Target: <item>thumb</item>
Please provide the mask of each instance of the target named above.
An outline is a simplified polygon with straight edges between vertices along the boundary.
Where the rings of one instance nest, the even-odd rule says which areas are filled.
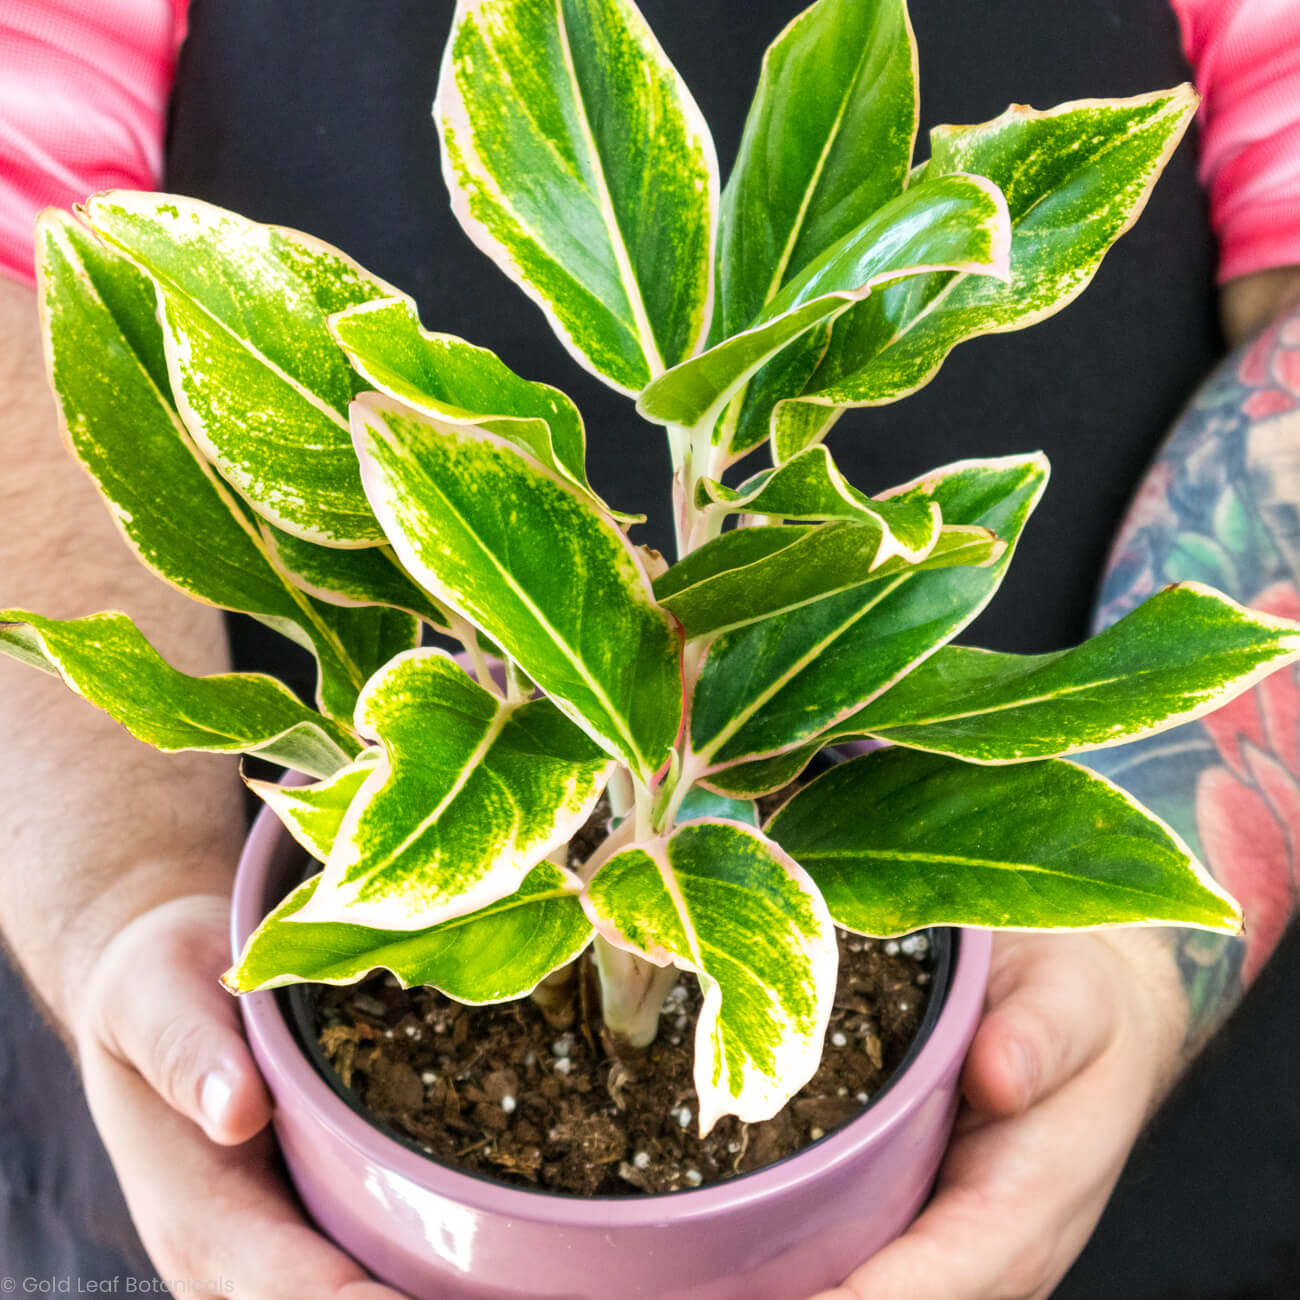
[[[240,1030],[235,999],[218,984],[219,976],[229,963],[228,936],[229,899],[216,895],[193,895],[171,900],[135,918],[108,943],[91,971],[78,1046],[82,1052],[97,1045],[136,1070],[171,1107],[200,1126],[214,1142],[226,1145],[242,1144],[263,1128],[270,1118],[270,1101]]]
[[[972,1044],[962,1078],[964,1096],[974,1111],[985,1116],[1004,1117],[1019,1114],[1052,1094],[1103,1053],[1116,1032],[1116,998],[1112,995],[1113,967],[1106,959],[1106,950],[1089,935],[1003,935],[995,949],[986,1012]]]

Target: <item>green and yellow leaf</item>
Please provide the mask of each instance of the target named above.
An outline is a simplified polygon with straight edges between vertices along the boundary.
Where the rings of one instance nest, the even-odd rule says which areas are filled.
[[[821,891],[837,924],[860,933],[886,937],[938,924],[1024,930],[1086,929],[1114,925],[1184,925],[1234,934],[1242,916],[1173,831],[1123,791],[1095,773],[1062,760],[979,768],[939,755],[891,747],[848,761],[819,777],[789,800],[770,822],[766,833],[804,866]]]
[[[358,689],[369,673],[361,660],[378,639],[391,654],[414,643],[414,630],[378,610],[349,616],[344,624],[317,604],[279,563],[262,530],[194,445],[171,403],[153,285],[124,257],[108,248],[67,214],[50,211],[42,215],[37,229],[38,295],[46,343],[46,357],[65,439],[97,487],[130,549],[155,575],[197,600],[249,615],[277,629],[311,652],[319,664],[318,704],[335,718],[349,721]],[[299,542],[301,553],[342,554]]]
[[[328,777],[345,765],[360,750],[357,742],[326,717],[304,705],[281,683],[265,675],[236,673],[194,677],[174,669],[161,658],[126,615],[110,611],[70,620],[53,620],[21,610],[0,611],[0,653],[60,677],[69,688],[118,722],[137,738],[165,752],[200,751],[254,755],[316,777]]]
[[[904,0],[819,0],[791,21],[765,53],[760,78],[747,118],[736,164],[722,193],[717,260],[718,306],[713,341],[738,333],[754,321],[785,283],[904,189],[917,127],[916,50]]]
[[[348,546],[380,544],[385,539],[365,500],[348,427],[347,406],[361,385],[325,324],[329,316],[357,304],[398,294],[393,287],[364,271],[338,250],[299,232],[260,224],[198,200],[177,196],[116,191],[89,199],[86,210],[94,229],[143,268],[158,287],[170,386],[180,413],[194,441],[259,515],[283,530],[317,543]]]
[[[735,167],[722,194],[717,262],[717,308],[710,341],[715,343],[750,326],[789,278],[905,189],[917,127],[916,48],[904,0],[819,0],[794,19],[766,52]],[[735,399],[723,419],[719,438],[740,454],[766,438],[773,402],[801,390],[815,370],[826,345],[829,325],[819,326],[764,367]]]
[[[585,469],[586,441],[581,415],[570,399],[554,387],[521,379],[492,352],[451,335],[428,332],[421,327],[414,305],[408,298],[364,304],[332,319],[329,327],[356,369],[374,388],[423,413],[452,424],[481,426],[511,442],[589,495],[602,509],[609,510],[591,488]],[[617,515],[624,522],[642,522],[642,516]]]
[[[649,420],[666,425],[712,430],[723,410],[753,374],[790,344],[868,297],[878,285],[943,269],[1006,278],[1011,235],[1006,206],[998,187],[979,176],[947,175],[916,185],[887,204],[811,262],[785,284],[750,327],[670,369],[647,386],[638,401],[638,411]]]
[[[238,961],[221,979],[233,994],[306,982],[340,985],[354,983],[376,968],[390,971],[404,987],[432,986],[461,1003],[476,1005],[509,1001],[528,995],[547,975],[573,961],[589,944],[593,932],[578,898],[576,878],[548,861],[538,864],[515,893],[473,913],[422,930],[383,930],[342,922],[306,922],[296,917],[309,903],[322,878],[319,874],[300,885],[268,916],[248,940]]]
[[[1165,589],[1103,632],[1076,648],[1045,655],[1021,656],[951,646],[943,648],[902,681],[855,716],[847,726],[904,746],[949,754],[976,763],[1013,763],[1123,744],[1200,717],[1228,702],[1279,668],[1300,658],[1300,627],[1291,622],[1252,611],[1199,584],[1187,583]]]
[[[682,708],[678,635],[653,600],[649,582],[635,552],[617,526],[573,486],[492,433],[418,417],[389,397],[366,395],[354,407],[357,444],[369,497],[407,571],[429,592],[488,634],[557,705],[646,784],[667,761],[679,727]]]
[[[566,843],[588,818],[614,765],[611,760],[549,700],[508,701],[480,685],[441,651],[425,649],[399,656],[368,682],[357,705],[356,730],[382,747],[345,813],[312,900],[296,915],[301,921],[343,921],[389,929],[419,929],[467,914],[514,893],[536,863]]]
[[[952,347],[973,336],[1023,329],[1056,313],[1087,287],[1109,248],[1137,220],[1157,179],[1190,122],[1198,99],[1187,85],[1130,99],[1075,101],[1042,112],[1017,105],[982,126],[938,127],[931,133],[931,160],[913,184],[927,184],[940,174],[973,173],[988,177],[1004,191],[1012,221],[1010,281],[940,274],[895,285],[836,320],[828,346],[800,395],[776,407],[772,420],[775,458],[784,461],[821,436],[842,407],[893,402],[929,382]]]
[[[758,526],[733,530],[695,550],[654,582],[656,599],[679,620],[688,639],[719,634],[783,614],[868,583],[881,583],[899,574],[958,565],[989,565],[1004,552],[1006,545],[985,528],[959,526],[943,528],[925,558],[914,564],[897,557],[879,563],[881,530],[869,524],[842,522],[808,526]]]
[[[443,170],[455,212],[471,239],[540,305],[562,341],[582,364],[623,392],[636,393],[655,375],[694,352],[709,326],[718,185],[717,164],[709,131],[682,81],[634,5],[625,0],[459,0],[433,109],[442,145]]]
[[[583,902],[599,934],[612,944],[660,966],[672,964],[698,975],[704,997],[696,1031],[694,1080],[699,1098],[699,1132],[706,1135],[723,1115],[736,1114],[743,1122],[757,1122],[774,1116],[817,1069],[835,990],[838,958],[834,929],[824,902],[802,868],[756,830],[732,821],[704,820],[684,824],[668,838],[624,848],[602,866],[590,883]]]
[[[897,490],[899,494],[918,490],[937,499],[944,518],[951,525],[988,529],[1007,545],[998,558],[985,566],[914,568],[872,575],[859,585],[719,635],[710,646],[698,678],[691,709],[691,745],[713,787],[729,794],[734,790],[714,776],[722,767],[802,747],[819,736],[828,741],[839,723],[886,690],[966,626],[985,606],[999,585],[1021,531],[1045,486],[1048,465],[1040,455],[956,463]]]
[[[244,777],[248,787],[270,806],[289,833],[313,858],[323,863],[328,856],[346,812],[380,755],[380,749],[368,745],[353,762],[324,780],[310,785],[293,785]]]
[[[846,520],[876,525],[882,532],[882,542],[875,563],[897,557],[911,562],[924,558],[935,543],[942,520],[936,502],[922,494],[907,494],[876,501],[852,486],[839,471],[826,447],[814,446],[780,466],[756,474],[734,490],[717,481],[704,477],[697,483],[697,505],[770,518],[806,521]]]
[[[259,528],[280,570],[299,588],[323,603],[348,607],[381,605],[408,612],[441,630],[447,630],[449,615],[405,573],[390,546],[349,549],[321,546],[305,541],[263,522]]]

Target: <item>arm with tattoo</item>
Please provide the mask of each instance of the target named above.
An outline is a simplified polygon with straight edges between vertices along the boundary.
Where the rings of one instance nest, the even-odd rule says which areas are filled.
[[[1300,307],[1292,307],[1247,346],[1231,355],[1200,389],[1147,474],[1117,540],[1101,591],[1097,626],[1110,624],[1167,583],[1192,579],[1212,585],[1244,604],[1292,619],[1300,618]],[[1244,907],[1245,932],[1232,939],[1192,930],[1169,931],[1189,1002],[1188,1050],[1193,1052],[1225,1018],[1275,948],[1297,907],[1300,879],[1300,670],[1294,667],[1279,672],[1210,717],[1125,748],[1087,756],[1090,764],[1132,792],[1182,834],[1214,877],[1234,894]]]

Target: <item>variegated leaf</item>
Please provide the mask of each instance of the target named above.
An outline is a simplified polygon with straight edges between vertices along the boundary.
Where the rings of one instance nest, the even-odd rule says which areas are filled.
[[[417,417],[392,399],[368,394],[353,407],[357,444],[370,499],[407,571],[425,588],[487,633],[567,714],[646,783],[668,759],[682,717],[679,638],[653,600],[646,573],[621,531],[574,487],[493,434]]]
[[[323,863],[328,856],[348,808],[382,753],[376,746],[367,746],[353,762],[324,780],[310,785],[294,786],[266,780],[245,778],[245,782],[274,812],[287,831],[314,858]]]
[[[868,297],[877,284],[940,270],[961,271],[1002,278],[1007,276],[1010,233],[1006,204],[996,186],[980,176],[945,175],[915,186],[887,204],[819,256],[783,286],[751,327],[674,367],[648,385],[638,400],[638,412],[656,423],[711,431],[723,410],[751,376],[792,342]]]
[[[687,638],[715,635],[786,613],[825,598],[903,573],[960,565],[989,565],[1003,553],[1006,545],[986,528],[958,526],[943,528],[924,559],[914,564],[897,557],[879,563],[880,531],[869,524],[838,522],[811,526],[759,526],[732,530],[688,555],[654,582],[655,598],[679,620]]]
[[[446,654],[429,648],[401,655],[369,681],[357,704],[356,729],[384,748],[346,812],[313,898],[296,916],[306,922],[343,921],[392,929],[418,929],[473,912],[514,892],[539,860],[568,842],[589,816],[614,764],[547,699],[509,702],[478,684]]]
[[[1205,715],[1300,656],[1300,626],[1249,610],[1197,583],[1187,583],[1165,589],[1097,636],[1073,649],[1044,655],[1022,656],[948,646],[854,717],[851,723],[863,732],[913,748],[950,754],[975,763],[1005,763],[1058,756],[1125,743]]]
[[[493,353],[454,336],[424,331],[409,298],[363,304],[332,319],[329,327],[356,369],[373,387],[426,414],[449,423],[481,426],[513,443],[590,496],[602,509],[610,510],[589,485],[585,469],[586,441],[581,415],[570,399],[554,387],[521,379]],[[616,515],[623,522],[642,522],[643,516]]]
[[[0,653],[61,677],[68,687],[114,719],[136,737],[167,753],[193,750],[250,754],[319,777],[329,777],[359,751],[356,741],[327,718],[304,705],[278,681],[260,674],[220,674],[194,678],[171,667],[160,657],[127,616],[111,611],[71,620],[52,620],[21,610],[0,611]]]
[[[37,233],[39,296],[49,372],[67,442],[98,488],[130,549],[157,576],[196,599],[255,617],[293,639],[314,655],[319,666],[318,703],[334,717],[350,720],[356,694],[370,670],[362,663],[364,647],[383,638],[389,654],[413,644],[414,628],[403,628],[379,610],[350,616],[345,625],[305,594],[268,549],[264,535],[191,441],[171,402],[152,285],[126,258],[110,250],[68,215],[51,211],[42,216]],[[339,554],[299,542],[300,551]]]
[[[904,0],[821,0],[796,16],[767,51],[735,166],[722,195],[717,263],[718,301],[711,343],[745,329],[792,276],[905,188],[917,126],[916,49]],[[718,438],[740,454],[766,438],[773,402],[803,389],[825,350],[827,325],[813,331],[762,369],[726,411]]]
[[[1052,760],[1001,767],[974,767],[944,756],[891,747],[854,759],[827,772],[795,795],[773,818],[766,833],[801,863],[821,889],[836,923],[863,934],[894,935],[933,925],[966,925],[1024,930],[1177,924],[1232,933],[1240,928],[1240,911],[1206,873],[1175,833],[1108,780],[1068,762]]]
[[[709,327],[718,182],[713,144],[699,110],[631,0],[459,0],[433,109],[442,144],[443,171],[456,214],[472,240],[541,306],[560,338],[580,362],[618,389],[635,394],[655,375],[692,353]]]
[[[186,427],[209,459],[264,519],[306,540],[343,546],[370,545],[385,540],[362,491],[347,421],[347,406],[361,385],[326,326],[327,316],[368,300],[394,297],[398,291],[360,268],[338,250],[299,232],[252,222],[231,212],[182,196],[112,192],[91,198],[86,209],[95,229],[139,264],[158,286],[170,385]]]
[[[782,461],[821,436],[842,407],[893,402],[927,383],[955,344],[977,335],[1021,329],[1053,315],[1085,289],[1111,245],[1133,224],[1195,111],[1196,96],[1188,85],[1131,99],[1076,101],[1042,112],[1015,105],[995,120],[975,127],[938,127],[931,135],[931,160],[914,184],[927,184],[942,173],[974,172],[992,179],[1005,193],[1012,221],[1011,278],[1006,284],[985,277],[931,276],[891,287],[838,319],[830,343],[798,400],[777,407],[773,418],[775,458]]]
[[[722,195],[717,259],[718,302],[712,342],[736,334],[753,322],[785,283],[904,189],[917,127],[916,50],[904,0],[819,0],[793,19],[765,53],[759,82],[747,117],[737,160]]]
[[[405,573],[391,548],[386,546],[349,549],[318,546],[262,522],[261,531],[280,567],[298,587],[324,603],[348,607],[382,605],[409,612],[441,630],[448,628],[448,613]]]
[[[713,771],[699,783],[724,797],[746,799],[757,799],[783,790],[800,776],[811,761],[830,742],[820,736],[807,744],[783,751],[773,756],[740,763]]]
[[[935,497],[948,523],[989,529],[1007,544],[1000,557],[990,565],[901,570],[719,636],[710,646],[695,688],[691,716],[691,747],[710,778],[721,767],[802,747],[819,735],[829,740],[835,726],[892,685],[972,621],[996,591],[1014,550],[1015,543],[1047,480],[1047,463],[1040,455],[955,463],[896,491],[920,490]]]
[[[319,664],[318,696],[321,709],[340,723],[349,724],[360,691],[368,679],[393,657],[418,645],[420,640],[419,621],[405,610],[377,606],[353,607],[312,599],[311,606],[315,621],[306,638],[297,625],[286,625],[279,630],[315,653]]]
[[[550,863],[539,863],[515,893],[473,913],[423,930],[381,930],[343,922],[303,922],[296,915],[309,903],[322,878],[319,873],[301,885],[267,917],[248,940],[238,961],[221,979],[233,994],[303,982],[343,985],[356,982],[375,969],[389,970],[404,987],[433,986],[462,1004],[476,1005],[509,1001],[526,996],[549,974],[573,961],[589,944],[593,932],[578,898],[576,878]]]
[[[783,465],[756,474],[734,490],[715,480],[704,478],[697,483],[697,505],[770,518],[814,521],[845,520],[873,524],[882,531],[882,542],[875,564],[897,557],[911,562],[923,558],[935,543],[942,520],[937,505],[923,494],[907,494],[876,501],[852,486],[839,471],[826,447],[816,445]]]
[[[706,1135],[723,1115],[735,1114],[744,1122],[758,1122],[775,1115],[817,1069],[835,990],[838,958],[834,929],[822,898],[801,867],[756,830],[730,821],[704,820],[684,824],[667,839],[626,847],[604,863],[591,882],[583,901],[598,932],[609,942],[661,966],[671,964],[698,974],[704,996],[696,1030],[694,1080],[699,1099],[699,1132]]]

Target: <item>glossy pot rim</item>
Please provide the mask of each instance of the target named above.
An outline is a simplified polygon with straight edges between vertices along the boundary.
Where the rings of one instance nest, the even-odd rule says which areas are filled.
[[[714,1216],[809,1189],[833,1167],[870,1158],[871,1149],[908,1120],[938,1086],[956,1051],[964,1051],[982,1009],[992,944],[989,932],[962,929],[958,935],[947,997],[928,1037],[907,1067],[862,1115],[814,1145],[765,1168],[719,1184],[662,1195],[621,1198],[586,1198],[533,1192],[451,1169],[401,1144],[348,1107],[320,1075],[298,1041],[272,990],[246,994],[239,998],[247,1034],[278,1106],[290,1098],[336,1141],[401,1178],[467,1207],[521,1220],[543,1221],[565,1226],[642,1227],[673,1219]],[[231,938],[234,957],[267,914],[263,898],[278,846],[289,837],[270,808],[263,807],[256,818],[241,855],[232,898]],[[291,775],[287,783],[304,783]]]

